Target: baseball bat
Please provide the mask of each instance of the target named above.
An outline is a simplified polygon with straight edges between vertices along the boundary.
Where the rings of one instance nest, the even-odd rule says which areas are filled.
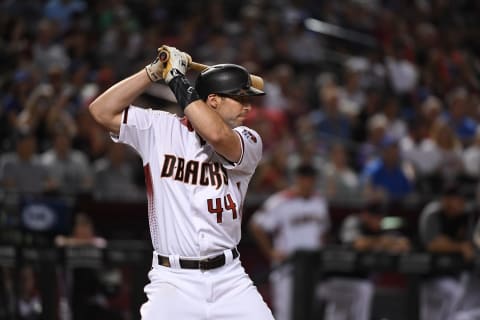
[[[252,74],[250,74],[250,78],[251,80],[252,86],[256,88],[256,89],[263,90],[264,86],[264,82],[262,77]],[[191,61],[189,65],[189,68],[200,72],[210,67],[207,65],[192,61]],[[159,52],[159,57],[160,61],[164,62],[168,60],[169,58],[169,54],[168,50],[161,49]]]

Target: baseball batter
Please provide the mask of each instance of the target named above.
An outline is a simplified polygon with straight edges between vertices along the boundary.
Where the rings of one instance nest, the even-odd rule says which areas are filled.
[[[148,299],[140,311],[142,319],[272,319],[272,314],[241,265],[237,248],[241,234],[242,207],[249,182],[262,155],[262,141],[257,132],[241,125],[251,106],[251,96],[264,95],[263,91],[253,87],[247,70],[238,65],[228,64],[213,66],[199,75],[193,88],[185,76],[191,56],[172,47],[162,46],[162,50],[168,50],[168,60],[162,62],[158,57],[142,70],[114,85],[97,98],[90,106],[91,113],[97,121],[111,131],[114,141],[128,144],[136,150],[143,160],[148,200],[148,214],[152,243],[154,249],[152,269],[149,273],[150,283],[144,288]],[[168,84],[186,115],[182,118],[166,112],[140,108],[130,104],[153,82],[162,80]]]
[[[259,247],[274,266],[285,261],[285,259],[298,250],[317,250],[324,246],[326,236],[330,228],[330,221],[327,203],[323,196],[315,191],[316,171],[311,165],[301,165],[296,170],[296,175],[294,184],[288,188],[270,196],[258,211],[254,213],[250,222],[251,231],[258,243]],[[291,320],[292,310],[291,306],[293,287],[293,269],[287,264],[275,269],[271,276],[271,282],[274,314],[276,320]],[[273,235],[273,242],[269,239]]]

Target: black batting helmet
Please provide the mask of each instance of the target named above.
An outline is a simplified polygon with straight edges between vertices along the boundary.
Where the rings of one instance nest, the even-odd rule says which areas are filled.
[[[234,64],[218,64],[210,67],[200,73],[196,80],[195,88],[202,99],[206,99],[209,94],[222,94],[236,96],[257,96],[266,94],[262,91],[252,86],[249,72],[244,67]]]

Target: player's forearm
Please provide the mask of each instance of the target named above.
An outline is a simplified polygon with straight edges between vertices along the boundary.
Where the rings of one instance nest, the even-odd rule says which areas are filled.
[[[241,149],[239,137],[225,122],[217,113],[200,100],[196,100],[188,105],[184,111],[186,115],[198,134],[213,147],[216,151],[227,159],[233,162],[237,162],[241,156]]]
[[[90,104],[89,109],[92,115],[96,121],[104,126],[112,132],[119,132],[120,128],[122,112],[147,88],[152,84],[144,69],[135,74],[115,84],[98,97]]]
[[[453,241],[447,237],[443,236],[439,236],[430,242],[427,247],[428,251],[432,252],[441,253],[452,253],[461,252],[462,249],[461,242]]]

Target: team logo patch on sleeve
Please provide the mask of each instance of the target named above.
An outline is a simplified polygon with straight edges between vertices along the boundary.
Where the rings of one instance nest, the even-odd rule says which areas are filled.
[[[244,129],[242,131],[242,135],[248,140],[249,140],[254,143],[257,143],[257,139],[254,134],[249,131],[250,130]]]

